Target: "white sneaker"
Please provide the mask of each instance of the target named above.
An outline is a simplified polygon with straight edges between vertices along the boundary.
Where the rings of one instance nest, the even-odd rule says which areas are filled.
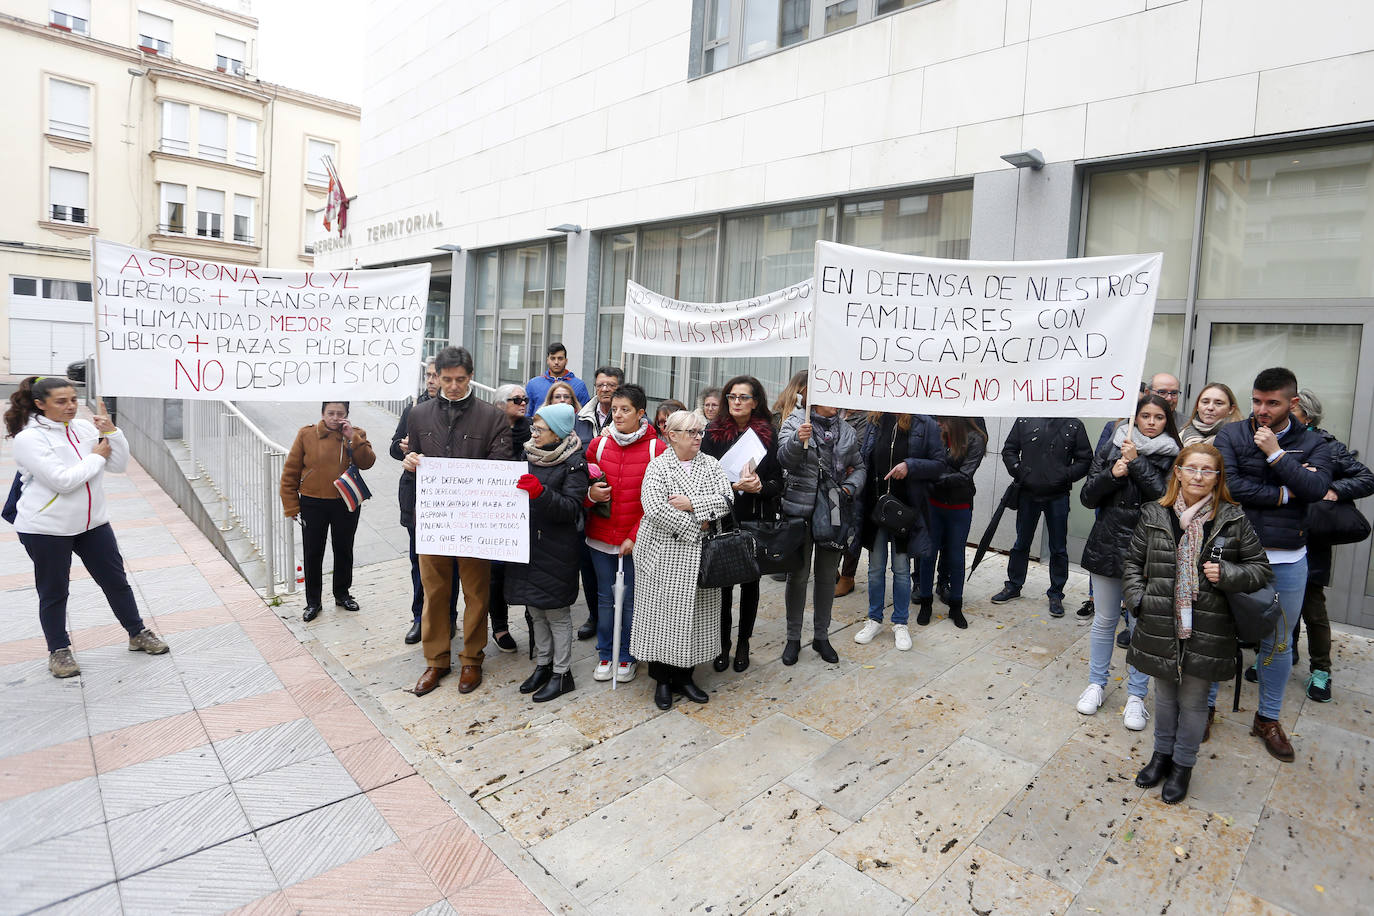
[[[1103,704],[1104,696],[1104,691],[1101,686],[1094,684],[1089,684],[1081,694],[1076,706],[1078,713],[1085,715],[1094,715]]]
[[[908,627],[906,624],[894,624],[894,632],[896,647],[899,651],[909,651],[912,647],[912,642]]]
[[[633,680],[637,672],[637,663],[632,661],[627,663],[619,663],[616,679],[618,683],[627,683]]]
[[[879,621],[875,621],[870,618],[866,620],[863,626],[854,636],[854,641],[858,644],[867,644],[871,642],[876,635],[880,632],[882,625]]]
[[[599,661],[595,669],[593,677],[595,681],[603,682],[610,681],[612,677],[612,663],[609,661]]]
[[[1145,729],[1149,716],[1143,699],[1135,696],[1128,696],[1123,715],[1123,722],[1128,730],[1139,731]]]

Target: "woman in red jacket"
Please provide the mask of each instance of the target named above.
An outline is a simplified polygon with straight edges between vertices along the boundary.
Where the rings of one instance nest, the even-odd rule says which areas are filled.
[[[589,511],[586,521],[586,539],[596,572],[598,609],[596,620],[599,661],[593,679],[607,682],[614,676],[621,684],[634,678],[638,665],[629,650],[634,598],[634,566],[632,554],[643,512],[639,493],[648,463],[665,449],[645,416],[648,399],[640,386],[626,383],[614,393],[611,403],[612,428],[588,444],[586,460],[599,466],[604,476],[588,489],[588,504],[610,503],[609,516]],[[614,582],[621,562],[624,568],[625,592],[622,610],[619,659],[612,660],[614,617]]]

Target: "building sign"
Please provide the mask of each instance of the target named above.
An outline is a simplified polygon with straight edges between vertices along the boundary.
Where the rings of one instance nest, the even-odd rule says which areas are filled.
[[[383,222],[367,227],[367,243],[372,244],[440,229],[445,226],[438,210],[425,213],[416,213],[412,215]]]

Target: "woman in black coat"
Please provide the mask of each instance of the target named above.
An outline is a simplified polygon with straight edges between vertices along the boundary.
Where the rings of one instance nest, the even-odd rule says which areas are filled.
[[[766,452],[751,473],[746,471],[733,485],[735,518],[741,522],[758,520],[776,512],[775,502],[783,488],[783,471],[777,456],[777,439],[761,381],[751,376],[735,376],[723,387],[725,406],[707,426],[701,452],[719,460],[751,429],[758,437]],[[733,665],[735,672],[743,672],[750,666],[749,645],[757,615],[760,594],[759,580],[741,584],[740,620]],[[723,672],[730,664],[733,587],[722,588],[721,605],[721,652],[713,661],[714,671]]]
[[[938,421],[947,453],[945,470],[929,487],[930,523],[933,551],[919,560],[918,625],[926,626],[931,618],[937,568],[945,587],[940,596],[948,607],[948,617],[960,630],[969,626],[962,612],[966,545],[972,522],[972,505],[976,490],[974,476],[986,453],[987,434],[968,417],[939,417]]]
[[[1088,571],[1095,600],[1090,642],[1089,683],[1078,700],[1077,711],[1092,716],[1101,707],[1109,676],[1117,625],[1121,616],[1122,556],[1139,520],[1142,505],[1164,495],[1176,454],[1180,448],[1172,409],[1161,397],[1152,394],[1139,399],[1133,425],[1121,420],[1110,438],[1101,443],[1079,495],[1085,508],[1097,510],[1097,516],[1083,552],[1081,565]],[[1136,731],[1143,730],[1149,718],[1144,702],[1148,687],[1148,676],[1128,668],[1126,705],[1123,717],[1126,728]]]
[[[542,406],[533,419],[530,438],[523,448],[530,469],[516,485],[530,497],[530,563],[505,565],[504,593],[508,604],[525,605],[530,616],[537,663],[533,673],[519,688],[522,693],[533,693],[533,702],[546,702],[575,689],[570,669],[572,638],[571,605],[577,596],[583,507],[589,484],[583,445],[573,431],[575,413],[567,403]]]
[[[1272,580],[1272,573],[1257,535],[1227,488],[1222,456],[1213,446],[1197,443],[1184,447],[1176,458],[1164,498],[1141,506],[1141,516],[1125,554],[1123,573],[1124,601],[1136,620],[1126,661],[1156,681],[1154,754],[1135,779],[1138,786],[1150,788],[1164,780],[1160,800],[1172,805],[1184,799],[1208,718],[1207,698],[1211,683],[1233,677],[1236,672],[1237,634],[1225,592],[1255,592]]]

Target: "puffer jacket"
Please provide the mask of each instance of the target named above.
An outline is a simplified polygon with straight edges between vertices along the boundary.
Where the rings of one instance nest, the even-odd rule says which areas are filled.
[[[1351,502],[1374,494],[1374,473],[1332,434],[1322,428],[1314,431],[1325,440],[1328,446],[1332,467],[1332,481],[1330,487],[1336,494],[1339,502]],[[1326,587],[1330,583],[1333,545],[1313,539],[1308,546],[1308,583]]]
[[[342,498],[334,483],[348,468],[351,461],[360,470],[368,470],[375,464],[376,456],[364,430],[354,426],[352,439],[347,444],[338,430],[331,430],[322,420],[299,430],[284,463],[280,486],[280,496],[285,515],[292,518],[300,512],[300,495],[321,499],[337,499]]]
[[[1125,553],[1123,576],[1123,602],[1137,619],[1127,657],[1128,664],[1151,676],[1178,681],[1181,673],[1211,681],[1225,681],[1236,674],[1237,635],[1225,592],[1252,592],[1271,582],[1273,575],[1262,546],[1240,506],[1222,502],[1213,520],[1205,523],[1203,544],[1199,554],[1199,566],[1209,561],[1213,541],[1219,536],[1227,538],[1222,550],[1220,582],[1213,586],[1199,569],[1199,592],[1193,607],[1193,635],[1187,640],[1178,640],[1174,606],[1177,545],[1182,533],[1173,510],[1151,501],[1141,507],[1141,517]]]
[[[537,478],[544,488],[538,497],[530,500],[530,562],[526,564],[505,563],[504,592],[507,603],[543,609],[555,609],[569,606],[576,600],[578,592],[584,505],[589,484],[586,459],[575,452],[559,464],[549,467],[529,463],[528,472]]]
[[[968,435],[963,459],[957,459],[947,449],[945,470],[929,489],[929,501],[947,506],[972,505],[976,492],[975,474],[986,454],[987,439],[974,429]]]
[[[778,456],[786,473],[782,498],[782,511],[786,516],[810,519],[815,508],[820,479],[820,460],[828,461],[839,476],[838,483],[854,496],[861,492],[866,476],[860,445],[852,427],[837,415],[831,418],[812,417],[813,433],[808,449],[798,437],[798,430],[807,419],[807,410],[799,408],[785,419],[779,434]]]
[[[1121,578],[1124,554],[1138,523],[1142,504],[1156,501],[1165,494],[1176,455],[1139,456],[1128,464],[1128,473],[1120,478],[1112,476],[1112,468],[1121,456],[1121,448],[1108,439],[1095,455],[1088,475],[1080,491],[1080,502],[1086,508],[1099,510],[1079,563],[1090,573],[1113,578]]]
[[[1020,417],[1015,422],[1004,443],[1001,454],[1007,470],[1029,496],[1045,499],[1067,495],[1073,484],[1087,474],[1093,456],[1082,421],[1075,418],[1036,418]]]
[[[1242,507],[1265,548],[1281,550],[1293,550],[1305,547],[1307,542],[1307,504],[1322,499],[1331,485],[1332,467],[1329,442],[1317,433],[1301,426],[1294,417],[1278,443],[1285,453],[1271,464],[1254,442],[1256,422],[1253,416],[1244,421],[1227,424],[1218,432],[1214,444],[1223,457],[1229,492]],[[1287,487],[1290,495],[1287,502],[1281,502],[1281,487]]]
[[[758,494],[734,490],[734,515],[738,521],[753,521],[764,517],[766,511],[771,512],[783,488],[783,470],[777,456],[777,435],[770,422],[760,417],[754,417],[749,425],[767,449],[756,470],[762,488]],[[701,451],[719,461],[743,434],[734,420],[723,409],[718,419],[707,427]]]
[[[946,471],[948,455],[938,422],[928,415],[912,415],[912,421],[907,433],[903,457],[908,474],[902,481],[892,481],[891,494],[917,511],[916,522],[909,531],[907,555],[911,557],[925,556],[935,549],[929,533],[928,487]],[[897,414],[885,414],[878,423],[868,423],[861,449],[867,474],[867,481],[861,502],[862,522],[862,542],[867,549],[872,549],[878,526],[869,517],[880,495],[889,492],[888,481],[883,479],[893,465],[877,446],[886,431],[894,428]]]
[[[112,455],[107,459],[92,453],[100,435],[92,423],[84,419],[74,419],[69,424],[51,420],[36,413],[14,439],[14,457],[22,476],[22,487],[14,527],[18,533],[58,536],[74,536],[107,523],[109,519],[102,475],[107,471],[122,472],[126,470],[130,452],[127,438],[118,430],[108,435]]]
[[[657,438],[653,429],[649,427],[643,436],[629,446],[621,447],[611,435],[595,437],[586,450],[585,459],[598,465],[605,475],[605,480],[611,487],[610,518],[588,511],[586,518],[586,536],[591,539],[618,546],[626,540],[638,540],[638,531],[643,515],[640,492],[645,472],[651,460],[664,452],[666,448]]]

